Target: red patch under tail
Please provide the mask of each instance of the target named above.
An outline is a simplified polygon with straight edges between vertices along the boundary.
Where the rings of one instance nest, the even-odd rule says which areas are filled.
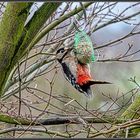
[[[77,64],[77,83],[82,86],[83,85],[87,83],[92,80],[93,80],[90,74],[90,71],[87,65],[82,65],[84,64],[80,65],[82,64]]]

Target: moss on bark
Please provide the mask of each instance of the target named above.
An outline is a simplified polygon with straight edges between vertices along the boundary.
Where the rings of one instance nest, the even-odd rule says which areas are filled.
[[[138,119],[140,116],[140,112],[139,114],[140,108],[140,95],[138,94],[135,98],[134,102],[128,107],[120,117],[119,119],[127,120]],[[129,137],[134,137],[140,133],[140,128],[135,128],[137,129],[133,129],[129,131],[128,136]],[[121,133],[122,136],[126,135],[124,134],[126,133]]]
[[[12,65],[15,65],[16,61],[20,59],[20,58],[24,56],[27,51],[30,51],[30,49],[28,49],[28,46],[31,42],[35,36],[39,31],[41,28],[49,18],[56,10],[61,4],[60,2],[47,2],[45,3],[37,10],[32,18],[27,24],[24,28],[24,32],[21,39],[20,40],[18,45],[20,45],[20,47],[15,56],[13,60]]]
[[[25,118],[17,117],[13,116],[13,118],[11,115],[3,114],[1,112],[0,117],[0,121],[5,122],[11,124],[17,124],[22,125],[20,124],[25,125],[29,125],[32,121]]]
[[[32,4],[30,3],[21,2],[19,3],[11,2],[13,3],[8,3],[8,4],[5,11],[0,24],[0,98],[3,94],[3,89],[6,82],[9,74],[10,74],[10,70],[12,69],[11,64],[11,62],[15,54],[16,49],[18,48],[15,48],[20,46],[16,46],[21,36],[22,32],[24,28],[24,24],[27,18],[28,12]]]
[[[126,120],[131,119],[129,120],[133,119],[136,119],[140,117],[139,110],[140,112],[140,95],[137,95],[134,101],[125,111],[121,116],[121,119],[128,119]]]

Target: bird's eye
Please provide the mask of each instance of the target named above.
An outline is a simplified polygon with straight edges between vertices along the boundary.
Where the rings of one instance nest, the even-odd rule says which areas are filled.
[[[57,54],[60,53],[64,53],[65,49],[64,51],[64,48],[59,48],[61,49],[57,50]]]

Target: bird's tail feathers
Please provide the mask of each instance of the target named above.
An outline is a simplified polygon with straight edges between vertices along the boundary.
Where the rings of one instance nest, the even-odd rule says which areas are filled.
[[[100,84],[112,84],[112,83],[105,81],[93,80],[91,80],[86,83],[80,86],[83,91],[84,91],[84,95],[87,97],[89,98],[87,99],[91,99],[93,97],[92,88],[91,90],[91,85]]]
[[[92,94],[92,90],[90,86],[91,85],[87,85],[85,84],[79,87],[85,92],[83,92],[86,97],[91,98],[92,98],[93,92]]]
[[[103,81],[95,80],[91,80],[87,82],[86,85],[86,86],[90,85],[89,86],[97,84],[113,84],[111,82]]]

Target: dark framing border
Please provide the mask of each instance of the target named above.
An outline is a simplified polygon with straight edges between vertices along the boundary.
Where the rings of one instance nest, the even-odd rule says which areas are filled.
[[[116,1],[121,2],[136,2],[138,1],[139,3],[139,0],[63,0],[65,1],[61,0],[0,0],[0,2],[82,2],[80,1],[85,2],[93,2],[91,1],[96,2],[96,1],[99,2],[107,2],[105,1],[112,2]],[[58,140],[56,139],[61,140],[65,139],[63,138],[16,138],[14,139],[22,140],[26,139],[29,140],[27,139],[40,140],[44,140],[48,139],[49,140],[51,139]],[[77,140],[84,140],[88,138],[67,138],[69,140],[73,139],[74,140],[74,139]],[[99,140],[103,140],[108,138],[93,138],[96,140],[96,139]],[[117,139],[118,140],[120,139],[121,140],[121,138],[109,138],[109,140]],[[1,139],[8,140],[12,138],[10,138],[3,138]],[[129,140],[133,140],[133,138],[129,138]],[[89,138],[87,139],[90,140],[94,140],[90,138]]]

